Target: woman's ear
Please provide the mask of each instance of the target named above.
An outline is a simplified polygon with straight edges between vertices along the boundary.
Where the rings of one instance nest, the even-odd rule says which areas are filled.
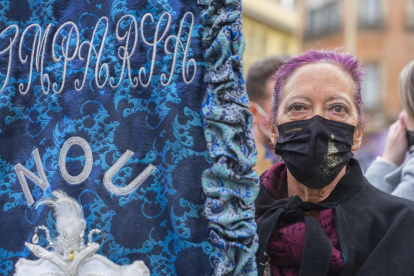
[[[359,149],[361,145],[362,141],[363,131],[364,133],[364,127],[357,127],[354,133],[353,142],[352,151],[355,151]]]
[[[253,125],[257,125],[259,123],[258,112],[256,105],[256,103],[254,102],[250,102],[249,109],[253,117]]]
[[[272,125],[270,128],[271,132],[271,142],[273,146],[275,146],[279,136],[278,130],[276,126]]]

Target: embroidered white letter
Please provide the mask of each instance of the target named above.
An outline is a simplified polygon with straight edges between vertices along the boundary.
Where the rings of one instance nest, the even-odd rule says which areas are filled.
[[[1,38],[5,35],[10,35],[13,31],[10,30],[14,29],[14,35],[13,39],[10,39],[10,43],[5,49],[1,50],[0,51],[0,55],[5,54],[3,53],[9,52],[9,58],[7,67],[7,71],[3,86],[1,87],[0,92],[1,93],[8,83],[11,69],[12,59],[12,51],[13,47],[12,47],[19,33],[19,29],[17,25],[9,25],[4,31],[0,33],[0,38]]]
[[[151,164],[146,167],[142,173],[141,173],[129,184],[124,187],[118,187],[113,184],[112,181],[113,176],[117,173],[128,160],[134,153],[128,149],[108,170],[105,174],[103,181],[106,188],[113,193],[119,195],[125,195],[130,193],[144,181],[147,177],[151,175],[153,171],[157,168]]]
[[[59,164],[62,176],[65,180],[71,184],[79,184],[87,179],[92,169],[93,162],[93,158],[92,151],[87,141],[82,138],[78,137],[70,137],[64,144],[60,152],[59,160]],[[67,153],[69,149],[73,145],[77,145],[81,146],[85,153],[85,164],[82,172],[78,176],[73,176],[69,174],[66,168],[66,159]]]
[[[135,77],[133,82],[131,74],[131,64],[130,59],[136,48],[138,41],[138,29],[137,22],[135,17],[131,15],[125,15],[120,18],[117,24],[116,31],[116,36],[118,41],[122,41],[126,39],[125,46],[120,46],[118,50],[118,55],[122,61],[122,66],[121,73],[119,77],[119,81],[116,85],[114,84],[115,80],[113,76],[110,79],[110,84],[112,88],[116,88],[122,83],[124,76],[123,77],[126,64],[128,68],[128,75],[130,83],[133,87],[137,87],[138,83],[137,77]],[[129,18],[131,21],[128,31],[122,36],[119,35],[121,22],[123,26],[127,22],[122,22],[123,20],[127,20]],[[134,40],[132,48],[130,52],[128,52],[130,37],[133,30],[134,34]]]
[[[143,16],[141,23],[141,34],[143,42],[147,45],[153,47],[152,53],[151,66],[149,75],[147,83],[144,83],[142,74],[146,75],[145,68],[141,67],[139,71],[139,76],[141,83],[142,87],[148,87],[151,81],[153,73],[154,66],[156,58],[156,52],[157,44],[162,41],[168,30],[170,26],[171,21],[171,17],[170,13],[166,12],[161,15],[161,16],[158,22],[155,32],[153,43],[148,42],[146,38],[145,37],[144,30],[144,26],[146,18],[148,17],[150,18],[152,23],[154,22],[154,19],[151,13],[148,13]],[[160,38],[158,38],[159,32],[161,28],[161,23],[163,22],[165,15],[167,18],[167,20],[165,28]]]
[[[77,55],[78,51],[79,43],[79,32],[77,27],[74,23],[69,21],[63,24],[57,31],[53,38],[52,47],[52,56],[55,63],[59,62],[63,58],[63,70],[61,78],[62,82],[60,89],[58,91],[58,84],[55,82],[53,85],[53,91],[58,94],[62,92],[65,85],[66,74],[67,66],[67,61],[73,61]],[[67,36],[62,38],[62,43],[61,41],[60,49],[62,53],[57,59],[55,51],[56,44],[56,40],[61,31],[68,25],[72,27],[70,29],[68,33],[67,31]],[[73,31],[75,31],[76,37],[76,45],[74,50],[72,56],[69,57],[69,48],[71,44]],[[64,44],[66,40],[66,45]]]
[[[88,45],[89,47],[88,54],[83,81],[81,85],[79,86],[80,81],[77,78],[75,81],[75,89],[78,91],[82,90],[86,80],[92,52],[96,55],[97,58],[95,68],[95,81],[98,88],[103,88],[107,81],[109,74],[109,68],[107,63],[103,63],[100,67],[100,60],[103,52],[108,30],[108,17],[101,17],[95,26],[92,36],[91,41],[86,41],[82,42],[79,48],[79,60],[85,60],[82,56],[81,51],[84,45]],[[94,45],[94,43],[96,34],[98,30],[99,24],[104,21],[105,27],[104,33],[101,39],[101,43],[100,48],[98,53]],[[99,84],[99,79],[101,78],[101,74],[105,74],[104,81],[102,84]]]
[[[175,70],[176,61],[178,53],[179,45],[183,51],[182,74],[184,82],[187,84],[191,83],[194,79],[196,74],[197,67],[195,59],[190,59],[187,64],[187,57],[193,29],[194,25],[194,16],[191,12],[187,12],[184,16],[179,27],[179,31],[177,35],[170,35],[165,41],[164,50],[167,55],[173,53],[168,50],[168,45],[171,40],[175,37],[175,41],[173,61],[171,69],[170,76],[167,82],[165,82],[167,79],[165,72],[161,74],[161,82],[164,87],[170,84]],[[191,19],[191,23],[186,45],[184,46],[181,40],[183,26],[186,20],[187,15],[189,15]],[[190,64],[194,67],[193,75],[189,81],[186,77],[189,73]]]
[[[23,82],[19,84],[19,90],[21,94],[26,94],[28,91],[31,85],[33,69],[34,57],[36,57],[36,70],[39,71],[39,65],[40,67],[41,85],[43,93],[48,94],[50,87],[50,83],[48,74],[43,74],[44,66],[43,68],[46,43],[49,32],[52,24],[48,25],[43,36],[41,27],[37,24],[31,24],[23,31],[20,42],[19,49],[19,58],[22,64],[25,64],[27,61],[27,54],[23,59],[22,55],[22,51],[24,44],[24,39],[26,36],[26,34],[31,28],[36,29],[35,32],[32,45],[31,54],[30,66],[27,87],[23,92],[24,86]],[[47,90],[45,90],[44,85],[45,78],[48,86]]]
[[[49,183],[46,176],[42,163],[39,153],[37,148],[33,151],[33,155],[35,160],[36,167],[38,171],[39,177],[32,172],[21,164],[19,163],[14,167],[25,196],[30,207],[34,202],[34,200],[32,196],[25,177],[27,177],[32,180],[35,184],[39,186],[44,190],[45,190],[49,187]]]

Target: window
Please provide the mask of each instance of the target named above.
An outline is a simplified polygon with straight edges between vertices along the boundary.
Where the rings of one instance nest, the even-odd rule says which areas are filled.
[[[359,27],[363,29],[371,29],[382,28],[383,26],[383,0],[362,0],[358,3],[360,3],[359,14]]]
[[[305,34],[305,38],[313,38],[328,35],[337,32],[341,28],[341,24],[340,1],[338,0],[332,1],[325,1],[320,5],[311,7],[308,13],[308,23],[306,27]]]
[[[368,63],[365,67],[365,76],[364,80],[362,84],[362,98],[364,103],[364,107],[368,110],[375,110],[379,108],[380,102],[380,84],[379,86],[381,80],[379,74],[379,67],[377,63]]]

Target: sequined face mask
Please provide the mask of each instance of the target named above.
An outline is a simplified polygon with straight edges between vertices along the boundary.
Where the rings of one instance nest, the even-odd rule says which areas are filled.
[[[355,130],[355,126],[343,123],[325,119],[320,116],[316,116],[311,119],[291,122],[283,124],[278,126],[279,138],[276,143],[275,153],[281,155],[289,171],[296,180],[308,187],[314,189],[320,189],[330,184],[344,167],[353,155],[351,151],[353,143],[353,135]]]

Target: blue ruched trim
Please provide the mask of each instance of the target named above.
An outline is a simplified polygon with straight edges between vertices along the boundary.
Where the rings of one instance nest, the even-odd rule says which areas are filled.
[[[242,57],[245,45],[245,39],[242,33],[241,0],[197,0],[202,10],[201,14],[204,27],[203,42],[205,49],[204,59],[209,63],[206,78],[208,89],[203,103],[202,110],[204,133],[208,145],[209,153],[214,162],[211,168],[204,171],[202,178],[203,190],[206,196],[204,211],[204,216],[209,220],[210,240],[215,247],[214,268],[214,275],[257,275],[255,256],[258,246],[254,216],[254,201],[258,193],[258,175],[252,168],[256,162],[256,150],[251,130],[252,122],[252,117],[249,111],[249,102],[245,89]]]

